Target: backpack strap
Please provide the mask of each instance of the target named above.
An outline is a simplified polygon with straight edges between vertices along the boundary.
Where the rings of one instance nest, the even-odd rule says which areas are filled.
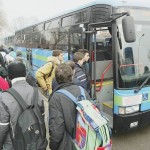
[[[11,94],[16,100],[24,111],[26,108],[27,110],[28,106],[25,102],[21,95],[13,88],[11,88],[5,91],[6,92],[7,92]]]
[[[68,91],[64,89],[59,89],[61,90],[56,91],[56,93],[62,93],[63,94],[70,99],[76,104],[77,104],[78,98],[77,98]],[[84,90],[81,86],[77,86],[80,88],[81,95],[79,97],[82,99],[80,100],[85,100],[86,98]]]
[[[84,100],[86,99],[85,92],[83,87],[79,86],[81,94],[81,99]]]
[[[38,88],[37,87],[33,87],[34,91],[34,95],[33,99],[32,103],[33,101],[34,110],[33,108],[34,112],[38,115],[38,118],[41,124],[44,122],[44,118],[43,120],[44,117],[42,115],[38,105]]]
[[[37,107],[38,105],[38,88],[37,87],[33,87],[34,91],[33,104],[33,105]]]
[[[71,93],[64,89],[59,89],[61,90],[56,91],[56,93],[61,93],[70,99],[76,104],[77,104],[77,98],[71,94]]]

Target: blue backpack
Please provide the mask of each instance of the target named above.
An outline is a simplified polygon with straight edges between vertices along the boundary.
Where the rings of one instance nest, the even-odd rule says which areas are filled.
[[[101,114],[97,107],[89,100],[86,100],[86,98],[85,93],[83,88],[79,86],[81,93],[81,101],[77,101],[79,100],[69,92],[67,90],[61,89],[55,92],[60,93],[62,93],[63,94],[75,103],[77,106],[76,108],[78,112],[77,111],[76,126],[76,136],[73,140],[76,150],[111,150],[112,147],[110,135],[111,135],[110,128],[107,121]]]

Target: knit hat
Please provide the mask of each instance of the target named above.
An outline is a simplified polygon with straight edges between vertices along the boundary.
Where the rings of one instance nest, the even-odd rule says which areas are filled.
[[[20,62],[12,62],[14,63],[10,63],[8,66],[8,76],[10,80],[11,80],[18,77],[25,77],[26,75],[26,68],[24,64]]]
[[[53,50],[53,52],[52,56],[55,56],[56,57],[60,55],[61,53],[62,55],[62,50]]]

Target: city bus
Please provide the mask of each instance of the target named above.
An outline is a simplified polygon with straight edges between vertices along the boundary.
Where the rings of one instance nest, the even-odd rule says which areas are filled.
[[[11,36],[5,37],[4,42],[4,44],[8,47],[13,47],[14,45],[14,37],[16,36],[12,35]]]
[[[15,50],[21,49],[25,57],[30,50],[32,53],[32,63],[34,72],[35,70],[46,62],[47,57],[52,54],[52,50],[57,49],[63,50],[66,60],[72,58],[72,54],[79,49],[85,49],[89,50],[90,56],[89,64],[91,80],[91,98],[96,101],[99,108],[103,114],[109,121],[111,127],[115,133],[124,132],[150,124],[150,48],[150,44],[149,40],[150,34],[150,10],[148,2],[142,2],[143,4],[129,0],[120,1],[118,0],[98,0],[87,4],[79,8],[31,26],[19,30],[15,32]]]

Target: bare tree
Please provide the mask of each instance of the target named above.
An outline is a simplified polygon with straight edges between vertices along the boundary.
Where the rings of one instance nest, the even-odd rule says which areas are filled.
[[[62,32],[61,29],[57,28],[59,29],[52,30],[51,33],[52,37],[51,41],[53,44],[53,49],[57,49],[58,44],[62,45],[60,44],[66,44],[66,40],[65,40],[68,35],[68,32],[64,30]]]

